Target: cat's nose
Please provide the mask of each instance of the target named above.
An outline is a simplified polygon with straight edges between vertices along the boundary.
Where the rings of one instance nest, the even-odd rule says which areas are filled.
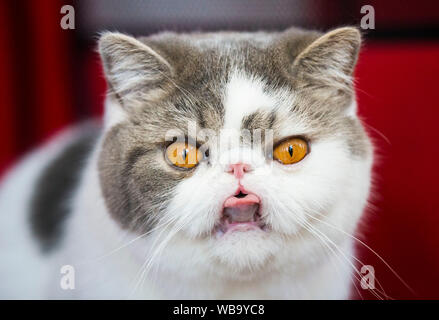
[[[237,179],[241,179],[243,176],[245,172],[247,172],[251,171],[251,166],[247,164],[241,163],[237,163],[235,164],[231,164],[227,167],[226,171],[234,175]]]

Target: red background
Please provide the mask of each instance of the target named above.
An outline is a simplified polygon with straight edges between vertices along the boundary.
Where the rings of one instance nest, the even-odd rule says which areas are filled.
[[[365,264],[374,266],[376,276],[386,293],[393,298],[439,298],[439,198],[437,193],[439,177],[437,166],[439,155],[437,139],[439,111],[439,41],[413,39],[402,41],[375,40],[367,41],[362,51],[356,73],[360,115],[364,120],[376,146],[377,160],[374,171],[375,188],[371,200],[372,208],[367,211],[364,225],[359,232],[363,241],[380,255],[410,286],[414,292],[409,291],[378,257],[362,245],[358,245],[359,259]],[[63,1],[5,2],[0,3],[0,100],[0,174],[19,157],[65,126],[79,121],[89,116],[101,114],[105,86],[97,56],[89,46],[83,51],[74,50],[73,32],[59,28],[60,10]],[[354,293],[354,298],[374,298],[373,294],[357,286],[360,293]],[[439,9],[426,6],[426,18],[435,18]],[[389,7],[385,7],[379,14],[397,14]],[[406,9],[399,17],[405,18],[408,14]]]

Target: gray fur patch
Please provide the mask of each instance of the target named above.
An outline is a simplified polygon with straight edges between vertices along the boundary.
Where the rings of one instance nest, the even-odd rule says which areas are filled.
[[[70,213],[69,202],[71,196],[77,185],[80,173],[99,133],[99,127],[86,127],[79,137],[70,144],[46,167],[38,179],[35,186],[35,191],[32,197],[31,202],[30,220],[32,232],[38,240],[41,249],[44,253],[48,253],[55,249],[59,244],[62,237],[64,222]]]

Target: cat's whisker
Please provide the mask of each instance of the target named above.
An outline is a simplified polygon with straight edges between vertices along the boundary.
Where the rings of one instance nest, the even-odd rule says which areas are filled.
[[[352,258],[353,259],[361,265],[365,265],[365,263],[364,263],[354,255],[349,253],[348,253]],[[385,293],[384,289],[376,277],[376,283],[380,286],[380,290],[382,290],[385,296],[389,298],[389,299],[393,299]],[[317,212],[309,208],[303,211],[303,212],[306,216],[310,218],[314,218],[313,216],[306,212],[309,211]],[[327,238],[329,239],[323,232],[319,230],[311,224],[312,223],[307,222],[308,224],[323,235]],[[358,271],[354,265],[353,267],[357,272],[358,274]],[[317,220],[319,220],[318,218]]]
[[[369,246],[361,240],[347,232],[329,223],[315,217],[311,215],[309,215],[309,217],[319,221],[324,224],[341,232],[362,245],[375,255],[394,275],[398,280],[402,282],[402,284],[414,294],[416,293],[414,291],[402,278],[390,265],[387,261],[374,250]]]
[[[331,224],[305,212],[305,213],[308,217],[313,219],[330,227],[346,235],[366,248],[376,256],[394,275],[402,284],[414,294],[416,293],[413,290],[402,278],[390,265],[387,261],[374,250],[369,246],[361,240],[349,233]],[[321,215],[323,214],[316,212],[315,211],[316,214]]]
[[[154,252],[151,256],[150,254],[153,249],[156,249],[155,244],[159,241],[160,237],[167,228],[167,227],[171,226],[174,221],[178,219],[175,215],[174,218],[169,219],[158,235],[156,237],[150,247],[150,249],[147,254],[147,258],[149,256],[151,257],[146,259],[142,265],[139,270],[138,275],[140,272],[140,279],[142,279],[144,271],[144,270],[147,266],[150,260],[154,259]],[[137,283],[133,292],[137,289],[138,284]]]
[[[363,125],[367,127],[373,131],[378,134],[378,136],[382,138],[390,147],[391,145],[390,139],[389,139],[380,131],[374,127],[367,123],[363,121]]]
[[[187,223],[185,223],[180,226],[176,227],[169,232],[168,237],[163,240],[153,253],[151,257],[148,261],[141,276],[141,281],[143,285],[143,283],[149,273],[150,270],[153,266],[156,260],[158,261],[160,258],[162,252],[169,242],[171,241],[172,237],[176,235]]]
[[[306,230],[312,235],[318,239],[326,248],[328,248],[331,253],[341,262],[345,262],[346,258],[344,257],[345,260],[341,259],[340,258],[339,254],[333,250],[325,240],[318,235],[315,231],[311,229],[301,222],[302,221],[297,220],[298,223]],[[352,278],[351,281],[353,283],[354,287],[359,295],[363,300],[363,298],[357,287],[356,282]],[[331,259],[332,264],[336,267],[337,273],[340,274],[340,269]],[[353,276],[357,281],[357,282],[360,280],[355,273]],[[328,257],[330,257],[330,253],[326,253]]]
[[[158,274],[158,269],[160,265],[160,262],[162,254],[165,249],[166,245],[173,239],[170,239],[174,236],[192,221],[192,219],[189,219],[189,220],[185,222],[181,222],[181,224],[179,225],[175,225],[175,230],[168,240],[158,252],[157,255],[156,260],[159,262],[155,264],[156,266],[156,271],[155,276],[151,274],[151,281],[153,285],[155,285]],[[150,266],[149,269],[153,269],[154,264],[152,261]],[[146,274],[150,273],[149,272],[148,270]]]
[[[297,217],[295,217],[296,222],[300,225],[323,244],[325,247],[329,249],[330,253],[325,252],[329,259],[330,258],[331,258],[330,252],[331,253],[342,263],[344,263],[346,259],[344,256],[345,260],[341,259],[339,255],[330,247],[328,243],[313,230],[311,229],[306,225]],[[363,299],[363,298],[357,287],[357,283],[352,279],[351,278],[352,285],[353,284],[355,289],[361,298]],[[339,276],[342,275],[339,265],[338,267],[331,259],[331,262],[335,268]],[[303,237],[300,232],[298,233],[299,237],[303,238]],[[354,273],[354,277],[357,281],[359,280],[355,274]],[[277,209],[272,211],[277,213]]]
[[[176,217],[172,217],[171,221],[163,221],[162,223],[155,226],[151,229],[132,239],[107,253],[104,254],[90,261],[82,262],[83,263],[78,263],[77,266],[80,266],[85,264],[94,263],[109,257],[123,249],[129,246],[135,242],[149,235],[155,231],[163,227],[166,227],[167,224],[172,223],[173,220],[177,219]],[[125,233],[125,237],[133,233],[131,232],[133,231],[128,231]]]
[[[305,220],[299,219],[299,217],[295,215],[295,220],[303,227],[309,232],[322,242],[322,244],[326,247],[338,258],[340,262],[347,262],[350,266],[355,272],[353,275],[357,281],[361,281],[361,275],[359,272],[349,259],[340,248],[324,234],[315,228]],[[345,260],[340,260],[339,255],[328,245],[328,241],[335,247],[342,256],[341,257]],[[352,280],[354,286],[358,293],[359,293],[356,283]],[[327,240],[325,241],[317,232],[324,236]],[[284,210],[288,210],[285,205],[281,204]],[[360,293],[360,297],[363,298],[361,294]],[[350,255],[354,258],[356,257]],[[277,212],[276,210],[273,212]]]
[[[160,259],[162,253],[166,245],[170,242],[171,238],[187,225],[193,221],[194,217],[188,212],[186,215],[181,215],[180,216],[178,220],[179,224],[175,225],[174,229],[171,229],[171,231],[167,239],[161,243],[162,245],[161,250],[159,247],[154,253],[154,255],[157,256],[156,259]],[[178,217],[179,215],[171,212],[168,212],[168,215],[176,217]],[[187,201],[189,202],[193,201],[193,196],[196,192],[195,191]],[[153,265],[152,260],[155,257],[152,257],[149,263],[151,267]],[[185,212],[184,210],[180,210],[176,209],[181,213],[181,212]],[[157,263],[157,267],[158,269],[158,265]],[[153,246],[151,247],[154,247],[154,243]]]
[[[138,287],[144,280],[149,272],[150,269],[153,265],[157,257],[160,253],[170,241],[175,234],[176,234],[185,226],[191,221],[192,217],[188,215],[182,218],[176,219],[182,221],[178,226],[178,224],[171,229],[164,240],[160,242],[160,243],[156,248],[156,243],[165,229],[163,229],[160,233],[155,239],[150,248],[155,249],[149,259],[147,258],[141,268],[142,272],[141,273],[140,278],[135,287],[132,294],[136,291]],[[189,218],[188,222],[183,220],[188,217]]]
[[[299,216],[293,214],[296,221],[305,228],[309,232],[315,234],[325,245],[325,241],[319,236],[314,233],[318,233],[322,236],[327,239],[326,241],[332,244],[342,255],[345,260],[355,272],[354,276],[357,280],[361,280],[362,275],[357,269],[350,259],[347,257],[343,250],[340,249],[336,243],[332,241],[329,237],[315,227],[303,218],[304,219],[299,219]],[[387,295],[379,282],[377,278],[376,280],[377,284],[381,287],[381,290],[378,290],[383,296],[389,299],[393,299]],[[282,203],[278,204],[282,207],[284,212],[288,212],[288,208]],[[361,261],[353,255],[349,254],[351,258],[355,259],[358,262],[363,265]],[[311,216],[304,209],[303,213],[308,216]],[[277,213],[277,210],[273,210],[274,213]],[[356,274],[357,274],[360,279],[357,278]],[[375,291],[371,293],[375,295]],[[330,251],[333,252],[333,250]],[[355,284],[354,285],[356,288]]]
[[[308,231],[317,233],[319,234],[326,239],[326,241],[332,245],[338,251],[353,270],[355,271],[354,276],[355,277],[357,281],[361,281],[362,274],[361,276],[361,274],[352,262],[346,255],[345,253],[338,245],[322,232],[309,223],[305,220],[302,221],[303,225],[303,226],[307,226]],[[379,294],[383,295],[386,299],[393,299],[385,293],[379,282],[377,278],[374,279],[381,288],[381,290],[375,288],[375,289],[370,291],[373,295],[379,299],[384,299]],[[360,262],[361,265],[363,263],[354,256],[350,254],[349,255],[350,257],[359,262]]]
[[[134,292],[141,283],[143,284],[144,280],[149,272],[154,263],[154,260],[159,260],[162,252],[167,244],[169,243],[172,237],[176,234],[189,223],[191,222],[193,218],[189,213],[185,215],[181,216],[168,212],[167,214],[172,217],[179,217],[172,220],[172,222],[178,222],[170,231],[165,239],[156,247],[156,243],[157,243],[161,235],[165,229],[162,229],[158,236],[155,239],[151,246],[151,250],[150,251],[154,249],[154,252],[150,256],[150,257],[145,260],[144,264],[140,267],[141,273],[140,278],[138,282],[135,287]],[[169,226],[170,224],[166,225]]]

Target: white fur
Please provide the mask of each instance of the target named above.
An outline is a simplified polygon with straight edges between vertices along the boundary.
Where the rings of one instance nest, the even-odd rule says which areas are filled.
[[[127,119],[127,115],[126,112],[118,102],[113,98],[108,97],[105,102],[104,122],[104,126],[105,130],[107,130],[119,123],[123,122]]]
[[[44,260],[38,254],[29,235],[18,225],[24,225],[26,206],[37,173],[61,148],[64,141],[47,146],[25,160],[7,180],[0,195],[2,256],[9,248],[20,255],[6,254],[0,274],[1,294],[8,297],[87,298],[314,298],[343,299],[348,297],[351,283],[352,240],[343,233],[352,234],[365,205],[369,191],[371,159],[353,160],[342,143],[335,138],[327,138],[312,145],[312,151],[300,164],[289,166],[259,161],[262,155],[254,150],[246,149],[242,158],[252,166],[252,171],[245,174],[241,182],[245,188],[261,197],[263,215],[272,228],[271,232],[256,231],[227,234],[220,239],[209,234],[218,218],[222,203],[237,190],[238,180],[220,165],[209,167],[202,162],[194,175],[180,183],[162,221],[173,221],[166,227],[157,229],[144,238],[121,229],[108,213],[101,193],[97,171],[97,159],[100,143],[88,161],[72,203],[72,217],[68,220],[67,233],[62,250]],[[226,111],[225,128],[239,128],[242,118],[256,110],[276,108],[282,109],[295,95],[281,91],[268,95],[262,91],[263,83],[259,80],[236,73],[226,87],[224,95]],[[68,264],[74,266],[76,271],[76,290],[66,291],[59,288],[60,267]],[[118,106],[114,101],[106,115],[106,129],[125,119]],[[280,131],[286,135],[295,134],[307,129],[306,124],[298,117],[290,116],[289,126]],[[299,221],[304,221],[317,230],[315,236],[305,232]],[[148,262],[152,257],[152,263],[142,279],[142,265],[149,267]],[[15,217],[9,221],[4,217],[11,211]],[[231,154],[225,159],[234,159],[233,150],[227,150]],[[20,242],[18,246],[11,245],[12,240]],[[325,240],[331,249],[322,245]],[[10,229],[10,234],[5,234],[3,230]],[[7,221],[11,226],[5,229]]]
[[[42,170],[64,147],[77,133],[77,129],[68,129],[54,139],[19,162],[14,169],[6,174],[0,186],[0,262],[0,298],[41,298],[47,296],[47,283],[49,262],[41,254],[30,231],[28,209],[35,182]]]
[[[270,110],[274,108],[276,104],[275,100],[263,91],[264,83],[259,79],[246,76],[243,72],[236,71],[232,73],[229,81],[226,86],[224,97],[224,106],[225,110],[224,129],[234,129],[239,130],[244,117],[258,110]]]

